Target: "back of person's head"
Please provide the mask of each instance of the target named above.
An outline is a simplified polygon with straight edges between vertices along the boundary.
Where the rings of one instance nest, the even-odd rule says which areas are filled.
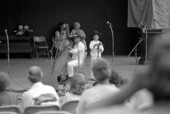
[[[154,38],[156,39],[154,40],[150,50],[150,52],[152,55],[152,61],[153,65],[157,66],[157,65],[161,59],[162,62],[162,57],[167,56],[165,55],[170,54],[170,33],[165,33],[160,36],[162,37],[158,36]]]
[[[70,92],[77,95],[81,95],[84,90],[84,88],[86,81],[85,76],[82,74],[76,74],[71,78],[70,82],[71,80],[70,87]]]
[[[110,78],[110,83],[115,85],[115,86],[119,87],[127,83],[128,81],[120,76],[119,76],[118,72],[117,74],[114,70],[112,70],[112,74]]]
[[[97,59],[93,61],[92,62],[92,68],[93,74],[97,81],[97,83],[102,83],[106,80],[109,80],[111,76],[111,68],[109,63],[106,59],[100,58]]]
[[[156,38],[156,39],[153,44],[153,47],[151,49],[152,53],[152,57],[151,72],[150,78],[152,83],[153,83],[152,86],[149,87],[149,89],[153,95],[154,96],[154,100],[157,101],[162,100],[167,101],[165,100],[170,100],[170,33],[166,33],[161,36],[161,38]]]
[[[37,66],[34,66],[30,67],[30,68],[28,72],[29,75],[28,78],[31,82],[32,83],[40,82],[43,76],[43,72],[41,68]]]
[[[9,84],[9,77],[7,73],[1,72],[0,73],[0,92],[2,92],[4,91],[8,88]]]

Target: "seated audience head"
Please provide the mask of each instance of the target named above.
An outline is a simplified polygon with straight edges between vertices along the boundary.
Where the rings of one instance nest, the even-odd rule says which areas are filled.
[[[115,86],[119,87],[127,83],[127,80],[122,78],[123,77],[119,76],[118,72],[117,74],[114,70],[112,70],[112,74],[110,78],[110,83],[114,84]]]
[[[71,78],[70,82],[71,80],[70,87],[70,92],[77,95],[81,95],[84,90],[85,85],[86,81],[84,74],[76,74]]]
[[[160,37],[155,40],[152,47],[152,57],[153,55],[151,66],[151,71],[150,80],[152,85],[148,87],[151,92],[153,93],[154,99],[156,101],[162,100],[167,101],[165,100],[170,100],[170,67],[170,37],[169,39],[170,33],[166,33],[162,35],[160,39]]]
[[[43,72],[41,68],[37,66],[32,66],[31,68],[30,66],[29,73],[28,71],[29,75],[28,78],[31,82],[32,83],[40,82],[43,76]]]
[[[9,84],[9,77],[7,73],[1,72],[0,73],[0,92],[3,92],[8,88]]]
[[[77,29],[75,30],[80,29],[81,26],[79,22],[75,22],[74,25],[74,29]]]
[[[111,67],[109,63],[106,59],[100,58],[97,59],[92,62],[92,69],[94,76],[95,77],[98,84],[101,83],[105,82],[107,80],[108,82],[111,76]]]

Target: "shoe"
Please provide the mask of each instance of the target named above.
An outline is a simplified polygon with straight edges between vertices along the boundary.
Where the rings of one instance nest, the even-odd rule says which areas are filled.
[[[61,76],[58,76],[57,79],[58,82],[60,83],[62,80]]]

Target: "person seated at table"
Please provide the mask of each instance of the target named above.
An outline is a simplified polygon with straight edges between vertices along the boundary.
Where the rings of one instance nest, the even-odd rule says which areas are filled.
[[[62,104],[66,103],[67,102],[77,100],[75,101],[80,100],[80,97],[83,92],[85,88],[86,79],[85,78],[84,74],[76,74],[71,78],[70,83],[70,88],[69,92],[66,93],[64,98],[62,102]]]

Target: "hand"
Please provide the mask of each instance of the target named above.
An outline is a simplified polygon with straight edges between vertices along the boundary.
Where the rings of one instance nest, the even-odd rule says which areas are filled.
[[[98,44],[96,44],[92,47],[94,48],[100,45]]]
[[[71,50],[74,49],[72,47],[67,45],[67,48]]]

